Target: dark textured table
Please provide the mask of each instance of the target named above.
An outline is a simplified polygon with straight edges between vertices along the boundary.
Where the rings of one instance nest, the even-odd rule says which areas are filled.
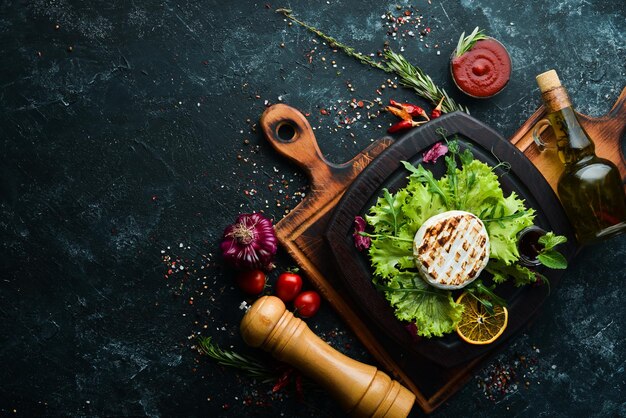
[[[283,4],[172,1],[156,2],[4,1],[0,7],[1,38],[0,141],[2,152],[0,192],[1,277],[0,284],[0,416],[341,416],[334,402],[316,387],[305,387],[304,400],[299,402],[292,385],[273,395],[271,383],[261,383],[198,354],[196,336],[211,336],[221,347],[268,360],[242,343],[238,331],[243,302],[253,302],[233,286],[232,274],[224,270],[216,248],[223,228],[242,212],[263,211],[277,221],[307,192],[305,177],[268,147],[255,125],[266,105],[283,101],[308,113],[323,152],[331,161],[342,162],[382,135],[394,119],[374,102],[379,98],[418,101],[411,91],[393,88],[395,79],[330,49],[315,36],[273,12]],[[390,3],[346,1],[288,3],[298,16],[364,53],[380,51],[387,41],[471,109],[472,114],[508,137],[541,103],[533,76],[550,68],[557,68],[579,111],[596,116],[606,113],[625,84],[626,8],[623,2],[565,0],[560,2],[428,1]],[[433,416],[626,416],[624,281],[626,277],[626,236],[583,249],[531,328],[516,337]],[[506,45],[513,59],[513,78],[503,93],[487,101],[468,100],[455,90],[448,71],[448,58],[461,32],[479,25]],[[336,348],[362,361],[374,361],[327,304],[308,325]],[[387,14],[399,16],[409,9],[412,18],[395,32]],[[269,282],[292,263],[282,250]],[[351,105],[353,99],[375,104],[369,110]]]

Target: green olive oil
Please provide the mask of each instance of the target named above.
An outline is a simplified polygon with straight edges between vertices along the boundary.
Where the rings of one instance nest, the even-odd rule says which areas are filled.
[[[536,77],[548,112],[548,119],[554,131],[559,158],[564,164],[564,171],[558,181],[557,192],[567,215],[574,228],[577,239],[582,245],[605,239],[626,231],[626,195],[618,169],[613,163],[596,155],[594,145],[592,141],[579,123],[566,90],[561,84],[557,74],[553,69]]]

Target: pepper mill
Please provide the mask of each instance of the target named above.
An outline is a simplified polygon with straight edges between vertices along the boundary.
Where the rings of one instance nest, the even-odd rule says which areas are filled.
[[[252,347],[259,347],[269,352],[276,358],[292,365],[331,392],[346,412],[355,417],[384,417],[388,418],[407,417],[415,400],[415,395],[399,383],[373,366],[364,364],[350,358],[335,350],[311,331],[303,320],[296,317],[286,309],[285,304],[276,296],[264,296],[257,300],[247,312],[241,322],[240,331],[245,342]]]

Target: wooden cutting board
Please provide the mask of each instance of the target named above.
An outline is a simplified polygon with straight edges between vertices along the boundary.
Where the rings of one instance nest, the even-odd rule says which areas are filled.
[[[304,170],[310,180],[310,190],[305,199],[276,225],[276,232],[280,242],[301,268],[306,276],[350,328],[380,365],[384,369],[416,394],[416,402],[424,412],[430,413],[459,389],[487,356],[477,357],[460,366],[446,368],[418,356],[413,356],[410,362],[391,340],[383,335],[367,322],[366,315],[343,286],[333,265],[330,251],[323,238],[332,211],[350,184],[369,163],[393,142],[391,138],[384,138],[374,143],[345,164],[334,164],[327,161],[320,151],[309,123],[301,113],[287,105],[279,104],[267,109],[261,117],[261,125],[267,139],[276,150]],[[582,125],[596,142],[599,155],[610,159],[621,167],[622,176],[626,179],[626,168],[620,142],[626,123],[626,88],[613,108],[604,118],[590,118],[580,114]],[[511,142],[525,154],[539,169],[552,186],[559,174],[552,167],[556,162],[547,155],[538,152],[532,144],[531,132],[534,126],[543,116],[545,112],[541,107],[512,137]]]

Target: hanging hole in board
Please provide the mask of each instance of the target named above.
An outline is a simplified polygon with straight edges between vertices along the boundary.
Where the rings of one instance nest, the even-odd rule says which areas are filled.
[[[291,123],[287,122],[283,122],[277,126],[276,132],[277,138],[281,141],[286,142],[290,142],[295,138],[296,134],[296,129]]]

